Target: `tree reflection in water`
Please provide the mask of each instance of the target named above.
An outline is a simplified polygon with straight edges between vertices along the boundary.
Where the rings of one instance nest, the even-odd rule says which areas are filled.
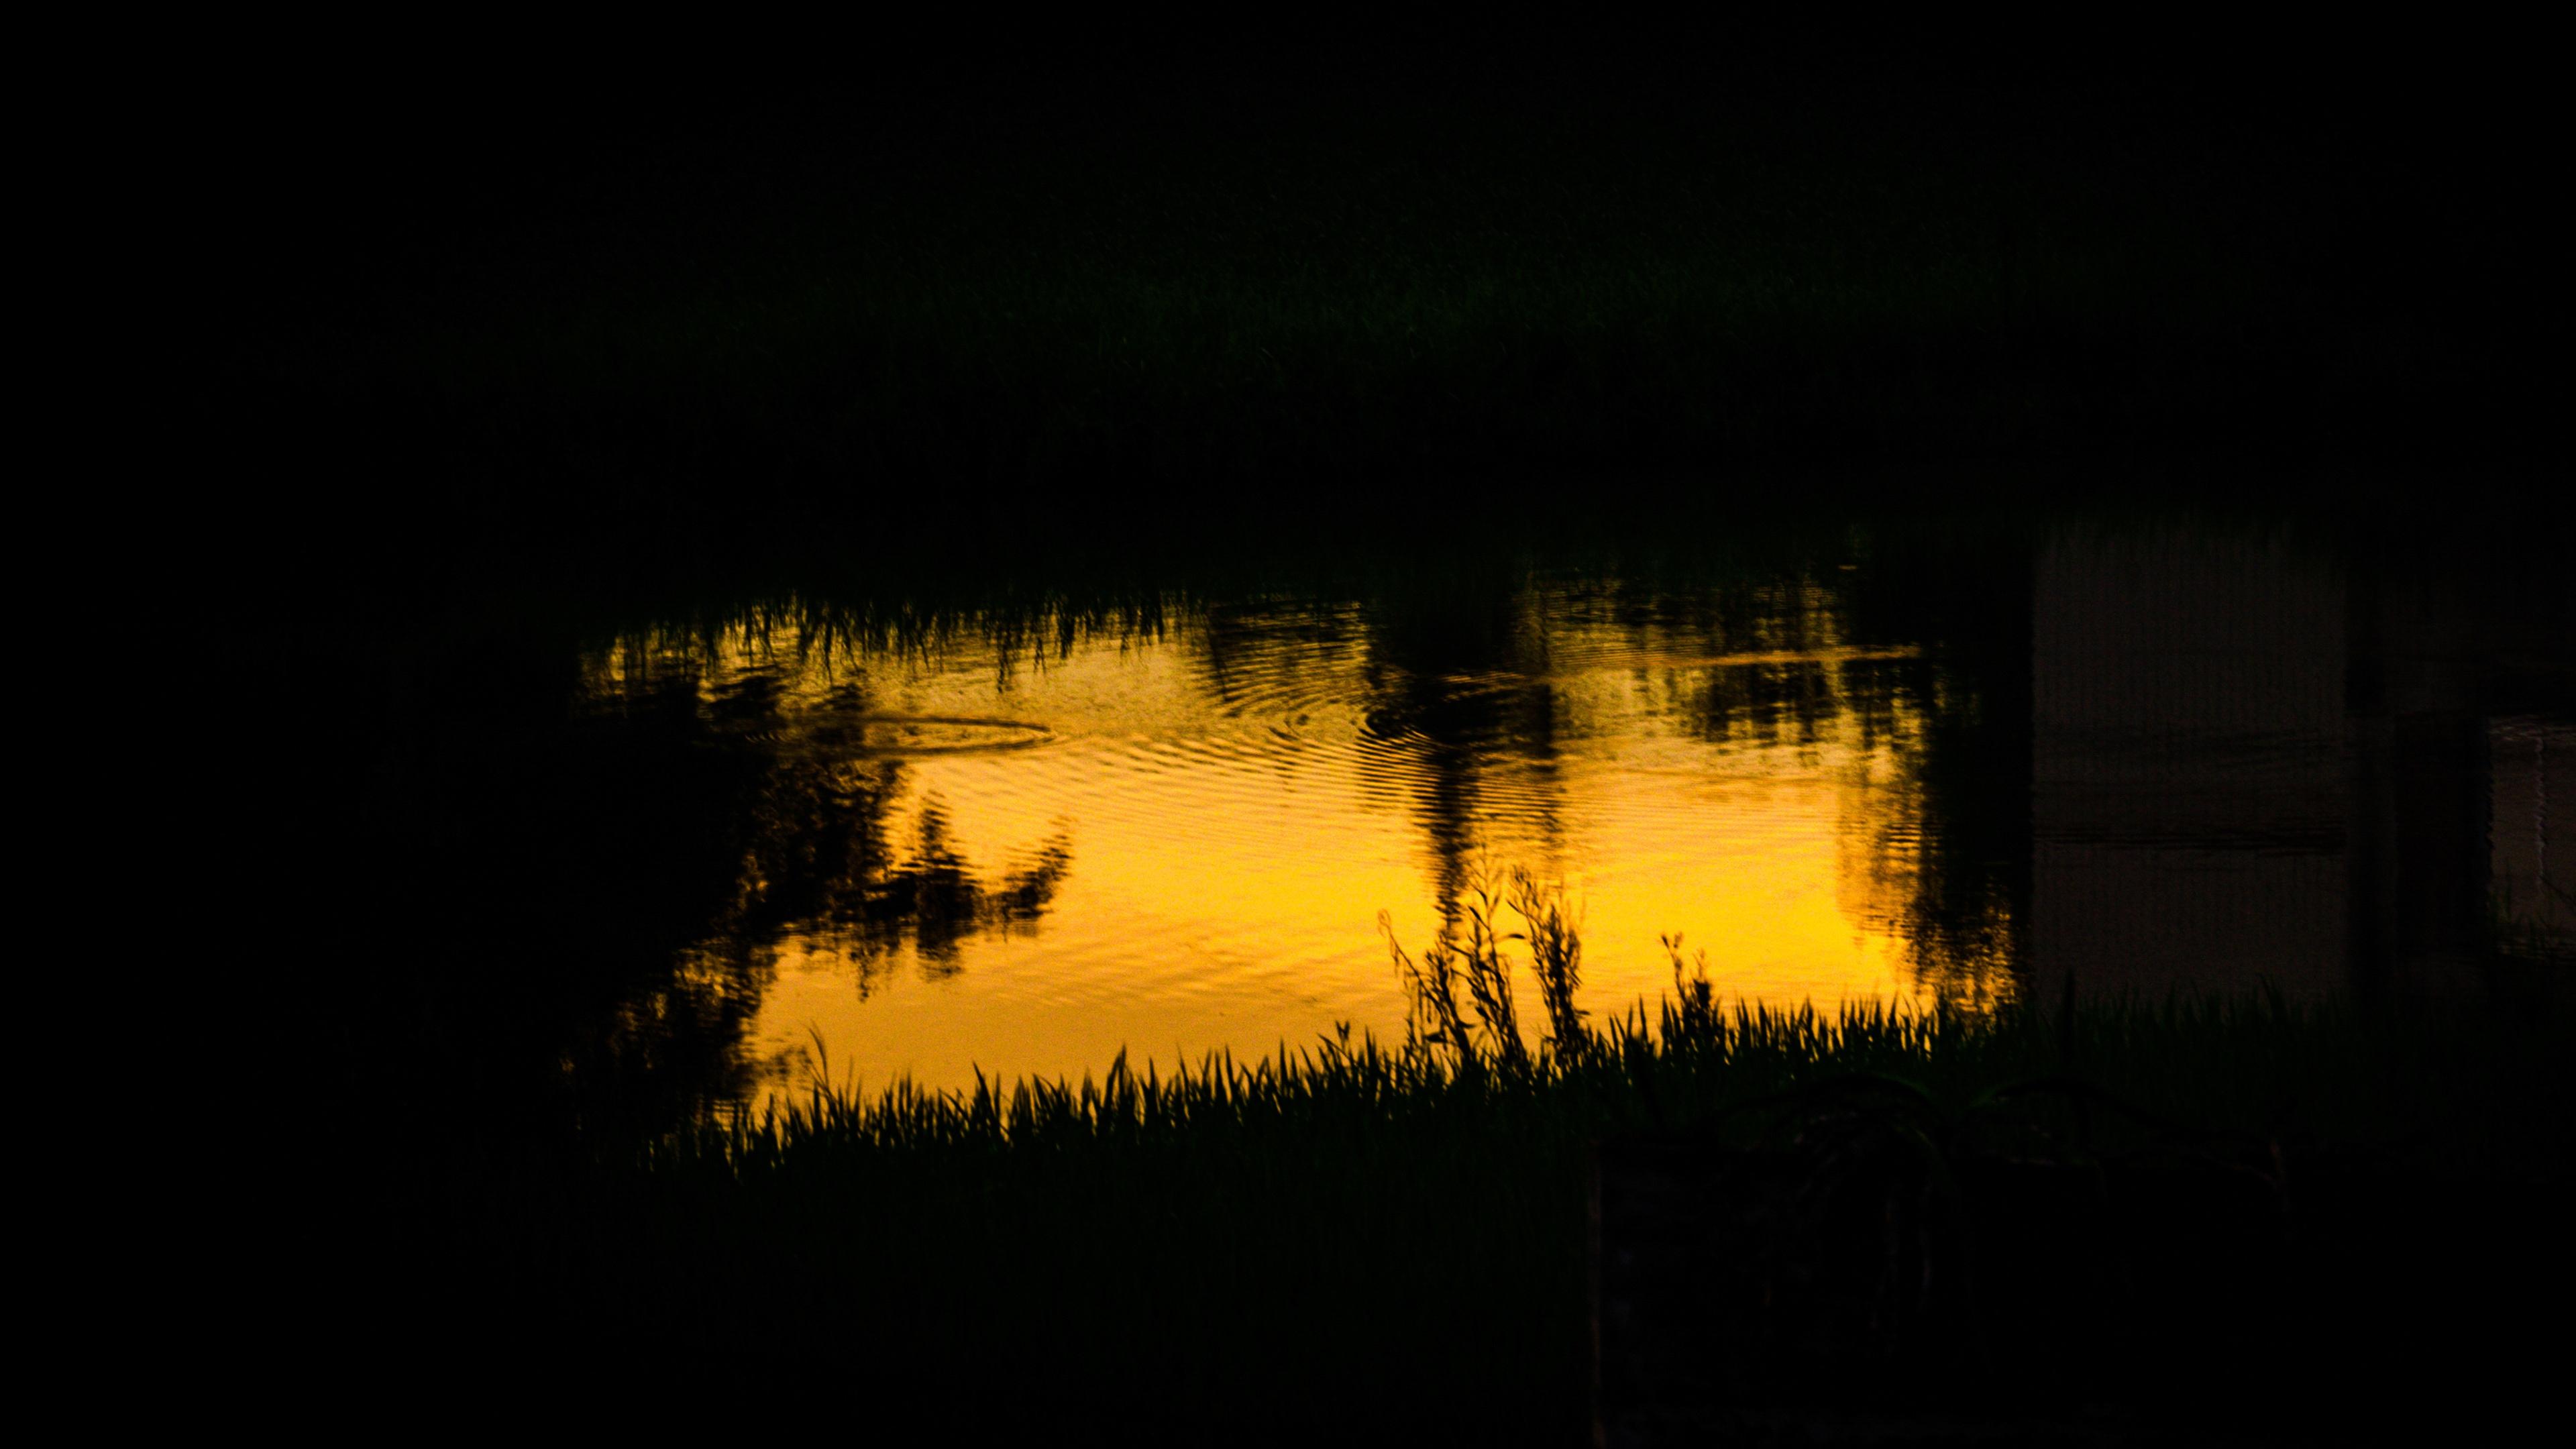
[[[1840,795],[1835,896],[1846,916],[1901,940],[1915,983],[1945,1000],[1988,1007],[2014,995],[2027,877],[2027,570],[2002,559],[1973,570],[1945,571],[1901,555],[1842,570],[1823,556],[1735,576],[1557,581],[1545,589],[1523,573],[1453,569],[1433,587],[1389,588],[1372,601],[1363,641],[1372,733],[1418,762],[1408,803],[1433,861],[1443,926],[1456,929],[1464,896],[1497,863],[1556,873],[1565,787],[1559,766],[1575,723],[1556,647],[1614,642],[1637,662],[1637,685],[1691,737],[1722,750],[1783,751],[1835,778]]]
[[[1366,808],[1409,822],[1446,925],[1486,868],[1565,873],[1575,783],[1631,730],[1695,744],[1710,761],[1738,755],[1749,779],[1784,770],[1840,793],[1831,885],[1842,918],[1899,942],[1917,983],[1952,999],[1990,1002],[2011,993],[2027,847],[2025,790],[2026,594],[2001,570],[1952,607],[1942,578],[1881,580],[1887,561],[1855,574],[1817,557],[1679,581],[1537,575],[1516,567],[1461,568],[1311,605],[1214,604],[1190,613],[1190,696],[1151,705],[1258,755],[1273,739],[1247,722],[1277,717],[1328,780],[1339,747]],[[1016,663],[1051,669],[1103,628],[1118,640],[1164,638],[1161,611],[1088,619],[1063,610],[874,624],[866,610],[793,607],[735,613],[717,628],[633,634],[582,655],[558,737],[522,761],[471,832],[552,861],[509,889],[520,914],[478,934],[529,969],[485,982],[485,991],[563,994],[534,1039],[586,1113],[678,1112],[697,1102],[756,1093],[783,1035],[759,1022],[783,970],[826,965],[864,998],[907,969],[938,979],[966,969],[977,937],[1026,931],[1055,909],[1072,860],[1070,832],[1021,806],[1036,842],[1006,860],[969,857],[987,809],[928,755],[1013,750],[1047,729],[951,716],[999,710]],[[993,695],[922,688],[913,675],[989,655],[1000,674]],[[1352,710],[1351,744],[1292,735],[1309,711]],[[1246,810],[1245,797],[1223,791],[1195,799],[1206,810]],[[1168,727],[1158,714],[1114,722],[1114,734]],[[1050,799],[1014,774],[1017,801]],[[1688,828],[1730,829],[1723,809]]]
[[[983,869],[954,848],[945,807],[936,796],[919,801],[903,823],[910,783],[903,759],[870,749],[872,715],[862,677],[833,681],[818,693],[800,693],[791,683],[812,661],[772,658],[759,630],[727,639],[628,643],[614,660],[594,660],[584,715],[633,750],[643,738],[658,758],[721,761],[715,773],[732,787],[711,798],[662,801],[686,814],[667,823],[674,837],[694,831],[729,842],[737,859],[731,890],[662,953],[668,968],[635,981],[614,1006],[581,1024],[561,1064],[578,1097],[625,1109],[639,1096],[660,1101],[666,1114],[690,1103],[744,1096],[771,1065],[750,1057],[748,1029],[787,944],[853,964],[862,996],[908,955],[934,979],[958,970],[958,943],[973,933],[1035,923],[1047,910],[1071,865],[1070,835],[1060,829],[1013,869]],[[655,792],[661,778],[642,772],[627,782],[635,792]]]

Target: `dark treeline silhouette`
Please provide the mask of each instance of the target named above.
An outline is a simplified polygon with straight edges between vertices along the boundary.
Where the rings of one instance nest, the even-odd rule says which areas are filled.
[[[1350,503],[1387,520],[1520,500],[1575,474],[1633,500],[1668,490],[1737,497],[1752,466],[2235,448],[2377,456],[2398,445],[2494,451],[2526,436],[2561,287],[2541,262],[2530,163],[2539,95],[2505,46],[2182,32],[2060,44],[1915,26],[1804,36],[1730,22],[1649,32],[1501,26],[1234,43],[873,33],[821,77],[770,60],[757,76],[556,58],[537,46],[419,83],[359,72],[240,89],[176,146],[180,206],[228,224],[178,250],[197,427],[271,465],[218,521],[409,549],[510,535],[610,541],[629,561],[757,542],[781,507],[804,523],[972,541],[1075,525],[1101,536],[1317,527]],[[1885,494],[1858,471],[1841,493]]]

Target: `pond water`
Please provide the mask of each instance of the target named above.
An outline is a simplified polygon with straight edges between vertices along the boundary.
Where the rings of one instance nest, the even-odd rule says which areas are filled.
[[[822,1038],[831,1056],[873,1080],[970,1081],[973,1068],[1079,1073],[1126,1048],[1164,1060],[1306,1042],[1338,1023],[1398,1037],[1405,1006],[1377,917],[1418,950],[1474,891],[1517,866],[1563,886],[1581,913],[1591,1000],[1604,1009],[1669,988],[1668,932],[1722,955],[1729,990],[1764,1000],[1834,1002],[1919,995],[1936,984],[1911,917],[1922,825],[1918,761],[1938,672],[1918,648],[1853,645],[1817,591],[1790,583],[1732,634],[1649,615],[1623,621],[1616,601],[1540,583],[1510,601],[1476,651],[1409,655],[1387,620],[1353,601],[1266,601],[1166,612],[1149,627],[1093,629],[1019,648],[972,632],[917,650],[856,648],[794,623],[738,624],[712,640],[630,642],[591,660],[595,696],[608,708],[676,686],[771,753],[763,822],[728,936],[762,986],[754,1048],[772,1060]],[[1961,990],[2009,990],[2000,947],[1954,965]],[[2012,926],[1999,899],[1990,932]]]
[[[2541,959],[2576,945],[2576,730],[2561,592],[2507,569],[2354,559],[2262,528],[2065,527],[1962,550],[1867,538],[1700,569],[1525,565],[1240,594],[1176,589],[1101,607],[1054,603],[936,612],[800,595],[722,610],[687,628],[630,626],[578,647],[571,710],[580,752],[610,760],[588,797],[658,802],[602,836],[609,909],[656,915],[662,969],[625,978],[607,1032],[619,1061],[686,1055],[649,1039],[687,1038],[726,1091],[797,1079],[825,1058],[836,1079],[955,1087],[986,1075],[1095,1073],[1121,1050],[1167,1064],[1217,1051],[1258,1056],[1338,1027],[1400,1038],[1408,1006],[1383,931],[1416,952],[1516,869],[1563,891],[1582,924],[1585,1006],[1614,1014],[1671,988],[1677,939],[1730,999],[1780,1004],[1951,999],[1982,1007],[2034,991],[2270,982],[2295,993],[2456,977],[2507,937]]]

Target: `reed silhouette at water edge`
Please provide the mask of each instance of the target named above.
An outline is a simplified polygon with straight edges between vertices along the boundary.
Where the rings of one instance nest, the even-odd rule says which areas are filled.
[[[619,1383],[675,1353],[714,1381],[827,1371],[847,1386],[936,1393],[981,1427],[1104,1425],[1158,1439],[1260,1403],[1285,1432],[1473,1433],[1496,1442],[1569,1442],[1607,1412],[1630,1435],[1675,1403],[1734,1433],[1844,1432],[1869,1422],[1928,1433],[2180,1433],[2222,1414],[2252,1434],[2305,1433],[2389,1400],[2268,1396],[2283,1376],[2358,1396],[2402,1364],[2422,1390],[2390,1408],[2438,1411],[2455,1375],[2539,1368],[2512,1304],[2569,1287],[2549,1216],[2571,1179],[2562,1016],[2458,1005],[2375,1010],[2267,995],[1829,1010],[1731,1006],[1675,942],[1673,993],[1591,1021],[1571,1005],[1582,949],[1558,897],[1524,876],[1478,902],[1460,926],[1395,958],[1418,1009],[1400,1043],[1337,1031],[1257,1061],[1115,1062],[1077,1080],[986,1080],[957,1093],[854,1082],[819,1057],[795,1090],[642,1139],[594,1139],[575,1159],[488,1165],[407,1214],[404,1321],[435,1325],[417,1369],[493,1324],[543,1325],[520,1349]],[[1704,1284],[1683,1319],[1654,1294],[1672,1280]],[[999,1400],[976,1389],[998,1357],[1020,1389]]]

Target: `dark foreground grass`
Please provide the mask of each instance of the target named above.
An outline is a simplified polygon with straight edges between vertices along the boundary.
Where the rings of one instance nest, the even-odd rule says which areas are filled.
[[[842,1396],[854,1419],[1173,1440],[1411,1436],[1423,1442],[1583,1442],[1594,1410],[1589,1197],[1602,1144],[1660,1144],[1777,1190],[1752,1299],[1710,1303],[1693,1340],[1761,1372],[1737,1387],[1740,1429],[1792,1443],[1865,1410],[1888,1422],[2294,1433],[2407,1407],[2470,1415],[2520,1397],[2542,1342],[2515,1325],[2568,1288],[2561,1208],[2572,1168],[2563,1033],[2549,1012],[2293,1003],[2272,996],[1955,1011],[1725,1009],[1694,979],[1653,1011],[1589,1026],[1545,972],[1525,1042],[1496,938],[1470,936],[1407,962],[1424,1009],[1402,1047],[1335,1034],[1251,1064],[1220,1055],[1175,1071],[1118,1061],[1098,1080],[982,1084],[970,1094],[816,1081],[761,1111],[723,1111],[644,1144],[592,1144],[577,1165],[482,1167],[420,1185],[400,1251],[422,1297],[395,1316],[422,1334],[355,1338],[358,1373],[471,1384],[538,1383],[604,1399],[697,1388]],[[1972,1309],[1819,1316],[1816,1302],[1897,1291],[1918,1308],[1958,1289],[1982,1296]],[[358,1279],[356,1300],[381,1305],[382,1284]]]

